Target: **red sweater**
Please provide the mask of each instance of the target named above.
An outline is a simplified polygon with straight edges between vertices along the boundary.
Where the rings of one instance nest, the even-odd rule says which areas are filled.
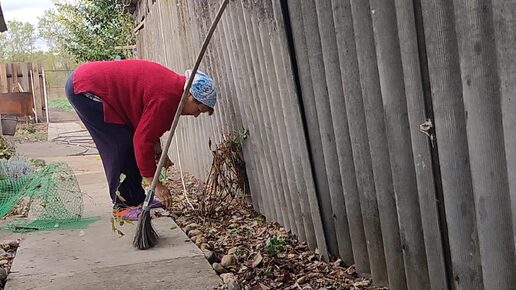
[[[169,130],[181,98],[186,80],[186,76],[178,74],[159,64],[143,60],[122,60],[120,61],[108,61],[92,62],[80,65],[75,72],[73,81],[75,94],[87,92],[97,95],[103,101],[104,118],[105,122],[126,125],[134,130],[133,144],[138,167],[143,177],[152,177],[156,170],[154,154],[154,145],[165,132]]]

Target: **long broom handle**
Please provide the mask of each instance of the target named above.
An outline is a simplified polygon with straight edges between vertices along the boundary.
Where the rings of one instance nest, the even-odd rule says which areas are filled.
[[[225,9],[229,2],[229,0],[224,0],[220,7],[218,12],[206,36],[194,66],[190,75],[186,86],[183,92],[180,103],[176,112],[170,129],[170,133],[168,137],[159,160],[155,174],[154,174],[149,193],[145,201],[144,206],[148,206],[153,198],[154,192],[159,179],[160,174],[168,152],[169,148],[183,108],[187,99],[192,83],[205,52],[217,25]]]

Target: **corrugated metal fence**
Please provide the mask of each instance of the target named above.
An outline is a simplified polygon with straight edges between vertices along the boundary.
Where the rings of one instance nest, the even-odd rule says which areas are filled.
[[[479,1],[407,0],[385,1],[329,0],[231,1],[217,29],[201,67],[218,81],[220,99],[215,116],[181,120],[170,156],[186,170],[205,179],[211,162],[208,139],[218,142],[222,133],[247,128],[250,134],[244,148],[254,207],[268,218],[279,222],[322,253],[338,255],[348,264],[355,264],[359,272],[371,273],[376,285],[388,285],[392,289],[516,289],[514,234],[516,202],[516,84],[516,2],[508,0]],[[201,0],[139,1],[136,13],[138,29],[138,50],[142,58],[159,61],[178,72],[192,65],[219,3]]]

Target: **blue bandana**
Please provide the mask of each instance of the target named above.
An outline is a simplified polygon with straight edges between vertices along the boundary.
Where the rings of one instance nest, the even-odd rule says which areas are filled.
[[[214,108],[217,99],[217,95],[214,82],[212,78],[200,70],[198,69],[191,86],[190,91],[193,97],[198,101],[211,108]],[[191,73],[191,70],[186,70],[185,74],[188,79]]]

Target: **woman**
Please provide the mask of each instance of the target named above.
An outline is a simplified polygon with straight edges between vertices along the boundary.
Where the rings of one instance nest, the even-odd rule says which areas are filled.
[[[130,220],[136,220],[142,211],[141,206],[145,198],[145,192],[142,186],[142,176],[150,184],[157,167],[157,161],[161,153],[160,138],[170,127],[178,108],[189,73],[179,74],[159,64],[143,60],[94,61],[80,65],[67,80],[66,89],[67,97],[91,135],[100,154],[107,179],[111,198],[113,202],[113,215]],[[197,117],[203,113],[213,114],[217,96],[212,79],[203,72],[198,70],[181,114]],[[171,207],[171,193],[162,183],[157,183],[155,194],[159,200],[153,201],[153,207]],[[172,164],[168,159],[166,167]],[[126,179],[120,178],[123,173]]]

